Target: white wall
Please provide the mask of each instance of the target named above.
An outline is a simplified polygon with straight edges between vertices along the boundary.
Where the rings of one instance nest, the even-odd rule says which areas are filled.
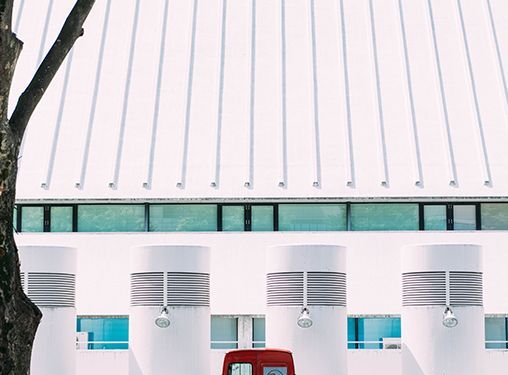
[[[363,375],[367,374],[372,375],[401,375],[401,354],[400,350],[348,350],[348,375]],[[117,351],[111,350],[107,351],[94,350],[90,351],[77,351],[77,359],[78,371],[76,375],[87,375],[91,374],[98,375],[126,375],[128,367],[128,351]],[[498,350],[488,350],[485,354],[486,358],[485,365],[485,373],[492,375],[504,375],[508,366],[508,350],[504,351]],[[223,358],[225,351],[213,350],[211,357],[211,375],[220,375]]]
[[[344,0],[343,25],[338,0],[285,0],[285,50],[283,41],[281,1],[256,0],[256,27],[252,27],[252,1],[227,1],[225,29],[222,29],[222,0],[199,1],[193,45],[193,1],[169,0],[162,80],[157,86],[165,0],[141,1],[137,18],[135,0],[97,2],[86,23],[84,36],[77,41],[68,80],[65,79],[65,62],[33,115],[26,136],[18,182],[18,199],[113,199],[124,198],[169,199],[215,197],[436,197],[506,197],[508,178],[505,146],[508,142],[506,103],[498,58],[485,1],[461,1],[479,107],[476,114],[457,4],[454,0],[433,1],[436,35],[439,49],[457,184],[450,187],[449,149],[431,29],[426,1],[403,1],[416,129],[423,183],[416,187],[418,174],[402,32],[397,1],[373,1],[373,27],[368,0]],[[40,0],[24,8],[17,34],[24,42],[11,95],[11,105],[32,76],[40,53],[49,49],[73,1]],[[501,59],[506,63],[508,54],[508,3],[503,0],[491,0]],[[343,36],[347,44],[352,161],[348,145]],[[158,119],[153,165],[154,177],[150,190],[143,188],[148,169],[154,118]],[[119,147],[123,145],[116,189],[107,187],[114,179]],[[217,145],[219,149],[220,179],[216,188],[209,186],[215,178]],[[222,114],[218,114],[221,65],[224,69]],[[187,169],[184,189],[176,188],[184,164]],[[373,30],[377,44],[379,78],[375,72]],[[287,138],[282,138],[283,101],[285,100]],[[481,118],[487,155],[483,154],[478,114]],[[92,124],[88,158],[84,158],[89,126]],[[485,186],[485,162],[491,173],[491,185]],[[223,65],[221,61],[221,37],[226,36]],[[243,187],[252,169],[252,189]],[[286,188],[277,186],[287,171]],[[219,117],[222,121],[220,140],[216,135]],[[352,166],[354,183],[346,187]],[[254,29],[255,33],[255,56],[251,56]],[[283,144],[287,144],[287,159],[284,165]],[[132,34],[134,20],[138,19],[136,36]],[[46,40],[42,38],[46,22],[49,26]],[[158,94],[161,105],[157,113],[155,103]],[[249,137],[251,114],[254,120],[252,133]],[[45,180],[53,164],[52,180]],[[82,181],[82,189],[74,188],[77,181]],[[60,130],[56,138],[59,115],[61,116]],[[314,180],[320,180],[319,188],[313,187]],[[104,55],[99,52],[104,37]],[[194,44],[194,60],[189,58]],[[288,89],[283,96],[283,81]],[[81,180],[83,162],[86,167]],[[189,79],[192,67],[192,86]]]
[[[19,245],[38,244],[75,246],[78,250],[77,295],[77,314],[128,314],[129,298],[129,283],[128,256],[129,248],[133,246],[156,244],[197,244],[211,247],[211,314],[265,314],[265,251],[268,246],[279,244],[304,243],[318,243],[343,245],[348,247],[347,264],[348,314],[401,314],[401,286],[400,249],[403,245],[419,243],[476,243],[484,246],[484,304],[486,314],[508,313],[508,275],[505,268],[508,263],[508,232],[503,231],[449,232],[427,232],[326,232],[212,233],[189,233],[89,234],[81,233],[59,234],[19,234],[16,238]]]

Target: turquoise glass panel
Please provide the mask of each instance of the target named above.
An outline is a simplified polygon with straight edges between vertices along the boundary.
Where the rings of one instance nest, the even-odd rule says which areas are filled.
[[[346,216],[346,206],[343,204],[279,204],[279,231],[341,231],[347,229]]]
[[[382,349],[383,338],[401,338],[401,322],[400,318],[358,318],[358,341],[363,342],[359,344],[359,349]]]
[[[238,347],[238,341],[237,318],[217,316],[211,316],[211,349],[234,349]]]
[[[481,204],[481,226],[482,230],[508,230],[508,203],[492,203],[487,204]]]
[[[155,231],[217,231],[217,205],[150,205],[150,222],[149,231]]]
[[[447,230],[447,210],[446,205],[424,205],[424,230]]]
[[[253,335],[252,342],[253,340],[252,347],[255,348],[264,348],[266,339],[265,338],[265,318],[253,318]]]
[[[274,221],[273,206],[264,206],[253,205],[251,208],[251,231],[274,231]]]
[[[50,212],[51,216],[50,231],[53,232],[72,232],[72,224],[73,208],[68,206],[63,207],[56,206],[52,207]]]
[[[400,204],[393,203],[389,204],[351,204],[351,230],[360,231],[376,231],[399,230],[419,230],[419,213],[418,204]]]
[[[486,342],[485,347],[488,349],[508,349],[508,341],[507,320],[505,317],[485,317],[485,338]]]
[[[453,214],[454,230],[476,230],[476,205],[453,205]]]
[[[355,323],[358,318],[348,317],[347,320],[347,331],[348,349],[357,349],[359,346],[356,339],[356,328]]]
[[[145,209],[143,205],[78,205],[78,232],[137,232],[144,231],[145,225]]]
[[[128,349],[129,332],[128,329],[128,317],[77,317],[77,332],[88,332],[88,340],[87,349],[94,349],[109,350],[114,349]]]
[[[245,225],[244,206],[243,205],[239,206],[222,206],[222,231],[244,231]]]
[[[26,232],[43,232],[44,226],[44,210],[42,206],[33,206],[35,207],[28,206],[24,206],[21,210],[22,216],[21,231]]]

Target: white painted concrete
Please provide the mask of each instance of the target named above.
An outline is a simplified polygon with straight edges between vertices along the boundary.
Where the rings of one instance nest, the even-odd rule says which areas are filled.
[[[32,350],[31,373],[35,375],[58,374],[74,374],[76,370],[75,353],[76,310],[74,306],[70,307],[38,305],[43,315],[35,337]],[[68,247],[48,246],[20,246],[19,251],[21,266],[21,270],[25,275],[25,290],[30,297],[31,293],[30,281],[27,289],[27,277],[29,281],[31,273],[63,273],[75,275],[76,271],[76,249]],[[59,297],[62,293],[62,284],[56,285],[47,281],[41,281],[36,288],[39,299],[42,293],[48,300],[55,296]],[[68,294],[74,295],[74,290]]]
[[[138,305],[131,302],[129,317],[129,375],[157,375],[167,373],[180,374],[184,373],[195,374],[207,374],[210,370],[209,348],[210,342],[210,308],[207,300],[207,305],[190,305],[199,301],[191,301],[183,305],[173,305],[170,300],[169,289],[168,272],[177,273],[193,273],[210,274],[210,249],[206,247],[174,245],[132,247],[130,257],[130,274],[159,272],[164,274],[161,284],[160,296],[162,302],[160,306],[154,306],[149,299],[145,299]],[[170,326],[166,328],[159,328],[153,323],[163,308],[167,308],[170,322]],[[141,292],[148,296],[153,296],[158,284],[152,283],[136,291],[137,295],[142,297]],[[180,289],[180,293],[185,292],[189,293],[189,286],[185,289]]]
[[[81,315],[127,315],[129,310],[129,262],[127,254],[130,247],[151,244],[199,244],[210,247],[211,277],[211,313],[229,315],[240,314],[265,314],[265,252],[268,247],[288,243],[306,243],[341,244],[348,248],[347,268],[348,296],[348,314],[401,314],[400,250],[402,246],[417,243],[474,243],[482,245],[484,254],[484,305],[486,314],[503,314],[508,312],[508,276],[505,265],[508,261],[508,252],[504,244],[508,243],[508,231],[457,232],[438,232],[315,232],[187,233],[134,233],[118,235],[105,233],[95,234],[76,233],[68,234],[17,234],[16,239],[20,245],[43,244],[74,246],[78,249],[77,280],[77,313]]]
[[[280,348],[290,350],[294,356],[295,366],[301,374],[317,373],[325,375],[347,375],[347,314],[345,306],[336,305],[332,306],[318,305],[311,305],[307,303],[307,294],[310,288],[306,284],[307,274],[311,272],[323,272],[346,273],[346,247],[307,243],[302,244],[275,246],[268,249],[266,260],[266,268],[267,278],[273,273],[296,272],[303,272],[302,305],[294,306],[282,303],[274,305],[267,305],[266,318],[266,345],[270,348]],[[296,324],[303,307],[308,308],[313,324],[308,328],[301,328]],[[283,287],[275,293],[279,295],[285,291],[290,295],[297,293],[295,290],[287,291],[287,287]],[[329,291],[329,297],[334,295],[331,288],[321,292]]]
[[[446,281],[443,289],[447,291],[446,303],[440,304],[434,302],[419,306],[411,305],[417,298],[419,303],[433,291],[441,287],[426,281],[418,286],[413,282],[412,287],[415,292],[414,300],[403,306],[401,315],[402,349],[402,375],[408,375],[445,374],[450,375],[476,375],[485,373],[484,360],[485,344],[484,311],[483,306],[474,306],[463,304],[455,305],[449,296],[451,288]],[[403,248],[402,261],[402,273],[413,272],[430,272],[443,271],[482,272],[482,250],[480,246],[463,244],[430,244],[409,246]],[[446,305],[450,305],[458,321],[458,326],[449,329],[443,325],[443,315]],[[465,294],[469,291],[460,289],[461,293]],[[465,283],[461,288],[468,288]]]

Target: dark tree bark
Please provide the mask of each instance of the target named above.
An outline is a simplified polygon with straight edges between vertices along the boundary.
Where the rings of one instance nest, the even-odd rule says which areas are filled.
[[[29,375],[32,344],[42,315],[40,311],[23,292],[20,281],[19,260],[13,234],[13,217],[19,148],[26,128],[33,112],[65,58],[77,39],[83,34],[83,24],[96,0],[78,0],[68,16],[56,40],[38,69],[30,83],[20,97],[10,119],[8,117],[8,98],[17,60],[21,52],[23,44],[11,30],[13,0],[0,0],[0,375]]]

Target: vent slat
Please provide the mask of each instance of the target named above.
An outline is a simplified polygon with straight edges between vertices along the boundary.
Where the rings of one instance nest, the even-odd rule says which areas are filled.
[[[167,286],[166,305],[171,306],[210,306],[210,287],[209,274],[198,273],[172,272],[166,273]],[[131,306],[162,306],[164,303],[164,272],[149,272],[147,273],[137,273],[131,274]]]
[[[24,289],[26,288],[28,297],[37,305],[41,307],[75,307],[75,275],[64,273],[51,273],[29,272],[27,273],[22,273],[22,284]]]
[[[446,305],[446,273],[443,271],[435,271],[433,272],[414,272],[402,274],[402,298],[403,306],[419,306]],[[449,275],[450,291],[449,290],[450,305],[459,306],[483,306],[483,292],[482,273],[476,272],[450,271]]]

